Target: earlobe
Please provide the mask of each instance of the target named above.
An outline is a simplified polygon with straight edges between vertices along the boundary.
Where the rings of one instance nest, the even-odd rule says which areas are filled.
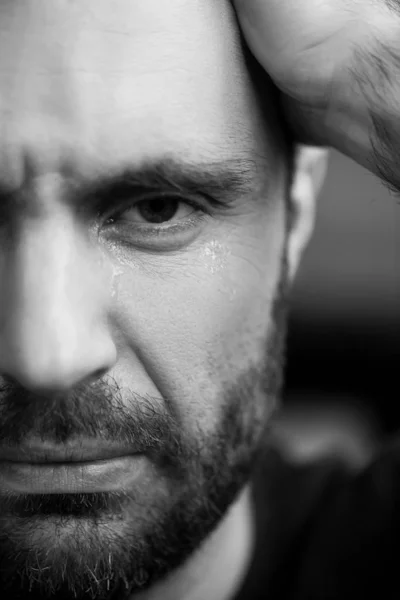
[[[290,191],[290,200],[292,211],[291,225],[288,234],[287,251],[288,255],[289,277],[291,283],[297,271],[301,257],[314,229],[316,206],[316,201],[324,182],[328,166],[329,150],[325,148],[299,145],[296,152],[295,169],[292,185]]]

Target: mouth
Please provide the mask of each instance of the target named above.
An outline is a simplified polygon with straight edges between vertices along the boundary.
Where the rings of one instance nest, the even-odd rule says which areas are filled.
[[[138,453],[138,449],[110,443],[106,445],[104,443],[100,444],[98,440],[80,440],[73,444],[56,445],[47,443],[33,442],[23,444],[17,448],[12,447],[0,446],[0,461],[6,461],[18,463],[32,463],[36,464],[85,462],[111,459]]]
[[[0,447],[0,494],[5,492],[13,494],[55,494],[101,492],[122,490],[129,488],[142,471],[144,464],[144,456],[133,449],[115,445],[99,446],[99,442],[81,440],[79,444],[58,446],[46,444],[33,443],[15,448]]]

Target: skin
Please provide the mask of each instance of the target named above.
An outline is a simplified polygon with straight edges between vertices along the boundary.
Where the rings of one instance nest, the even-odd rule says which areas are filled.
[[[397,91],[399,52],[399,25],[400,5],[397,0],[232,0],[246,42],[281,92],[283,113],[296,139],[306,144],[329,146],[346,155],[382,179],[391,191],[398,191],[398,124]]]
[[[287,289],[312,229],[314,200],[323,176],[326,155],[306,148],[299,152],[292,187],[288,190],[283,140],[273,102],[261,107],[244,60],[234,13],[229,2],[164,0],[88,0],[84,2],[18,0],[0,1],[0,180],[4,189],[0,241],[0,371],[3,381],[0,409],[0,443],[15,446],[36,438],[61,445],[89,437],[101,441],[123,441],[142,450],[140,473],[135,482],[122,481],[114,493],[70,493],[60,497],[46,481],[40,494],[14,494],[0,488],[0,555],[3,581],[10,598],[118,598],[162,599],[232,598],[245,575],[254,545],[249,477],[267,439],[269,418],[275,407],[280,386]],[[76,191],[81,184],[166,155],[200,164],[225,158],[250,159],[256,168],[250,192],[232,197],[229,205],[217,208],[202,200],[210,214],[182,232],[165,235],[161,246],[155,236],[143,238],[143,227],[155,229],[138,210],[136,192],[128,202],[115,197],[101,216],[85,198],[78,202]],[[194,211],[181,197],[173,222],[185,221]],[[292,203],[295,218],[289,232],[286,226],[287,200]]]

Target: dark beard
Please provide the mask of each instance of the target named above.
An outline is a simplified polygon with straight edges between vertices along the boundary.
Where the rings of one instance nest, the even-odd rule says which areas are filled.
[[[274,304],[270,331],[265,342],[266,351],[260,364],[249,366],[224,393],[223,411],[217,431],[205,439],[188,440],[170,415],[154,413],[154,406],[148,402],[153,413],[151,423],[144,414],[126,415],[121,403],[121,422],[111,417],[110,398],[117,399],[116,387],[99,388],[92,398],[91,392],[75,396],[74,402],[54,400],[65,408],[58,411],[58,419],[48,409],[44,414],[35,413],[37,429],[49,439],[49,432],[58,443],[73,434],[101,431],[111,439],[116,439],[116,432],[127,439],[135,431],[135,442],[145,446],[161,476],[168,480],[170,495],[153,502],[151,497],[143,499],[135,490],[126,493],[49,494],[0,496],[0,585],[5,599],[36,600],[46,598],[61,600],[122,600],[139,591],[146,589],[183,564],[220,523],[228,509],[251,478],[253,471],[267,444],[269,418],[280,391],[282,379],[286,300],[284,277]],[[23,401],[28,410],[34,411],[38,404],[27,402],[27,392],[21,391],[19,396],[8,396],[5,414],[0,432],[0,440],[14,441],[23,438],[25,423],[33,432],[32,421],[17,415]],[[46,543],[46,533],[40,534],[44,524],[65,538],[55,547],[53,534],[50,543]],[[138,502],[146,511],[137,525]],[[99,408],[103,407],[108,420],[103,422]]]

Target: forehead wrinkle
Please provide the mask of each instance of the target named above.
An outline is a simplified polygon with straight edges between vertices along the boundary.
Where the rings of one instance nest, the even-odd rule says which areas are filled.
[[[126,59],[122,66],[116,62],[102,63],[102,49],[87,58],[80,52],[71,71],[83,74],[97,72],[100,76],[108,67],[110,73],[131,73],[132,82],[121,84],[121,93],[113,91],[114,79],[107,80],[113,96],[120,103],[117,107],[107,101],[106,81],[95,88],[92,79],[87,87],[88,92],[94,92],[93,98],[103,97],[104,103],[92,105],[92,97],[83,97],[84,112],[80,105],[84,81],[74,77],[68,82],[63,122],[68,121],[68,126],[49,145],[49,153],[53,154],[54,146],[61,146],[55,153],[59,156],[52,167],[61,165],[66,144],[73,152],[75,144],[89,140],[82,153],[88,149],[90,170],[96,160],[96,155],[105,151],[102,169],[107,168],[107,160],[112,168],[118,168],[123,163],[135,164],[142,155],[155,156],[155,150],[168,146],[180,151],[196,141],[195,152],[207,146],[220,156],[225,151],[255,149],[256,145],[249,116],[243,111],[242,100],[235,102],[245,87],[239,76],[243,73],[240,61],[236,62],[239,38],[234,32],[234,22],[231,18],[232,10],[228,2],[217,3],[193,0],[189,8],[185,0],[171,2],[168,16],[160,9],[149,33],[180,46],[172,34],[177,28],[176,23],[172,31],[171,16],[176,14],[185,21],[192,17],[194,36],[182,31],[182,42],[197,47],[191,38],[201,39],[201,27],[194,29],[197,16],[200,23],[210,22],[207,37],[213,49],[209,48],[205,63],[212,62],[213,54],[217,66],[209,69],[202,66],[200,77],[190,71],[190,60],[186,64],[181,51],[177,63],[149,61],[148,70],[136,70],[141,55]],[[96,4],[85,3],[85,17],[79,27],[87,33],[91,28],[117,38],[132,38],[131,34],[140,24],[131,23],[128,30],[120,30],[118,26],[126,26],[118,17],[110,23],[104,16],[105,2],[97,5],[103,10],[96,11]],[[130,12],[150,16],[160,2],[151,0],[145,3],[125,3]],[[176,79],[168,77],[163,102],[161,94],[162,86],[155,83],[161,80],[167,66],[178,73]],[[262,157],[260,173],[263,174],[270,163]],[[128,105],[132,107],[131,134],[129,130],[130,117],[126,118]],[[178,85],[178,92],[174,93],[174,83],[182,83],[182,90]],[[131,84],[138,88],[131,99]],[[226,67],[222,78],[218,75],[222,65]],[[53,137],[57,128],[52,125],[49,134]],[[67,142],[67,130],[75,132]],[[145,96],[155,87],[153,98]],[[70,67],[61,65],[60,74]],[[190,86],[198,78],[198,88]],[[167,32],[163,31],[161,25],[167,23]],[[161,51],[170,51],[168,44]],[[246,88],[246,100],[251,91]],[[152,63],[155,77],[151,78]],[[43,130],[50,124],[43,122]],[[98,146],[89,147],[92,141]],[[56,66],[53,62],[52,67],[55,73]],[[124,1],[115,5],[124,6]],[[184,72],[184,77],[180,77],[179,72]],[[102,121],[102,116],[111,117]],[[216,138],[210,139],[214,131]],[[70,24],[65,30],[70,32]]]

